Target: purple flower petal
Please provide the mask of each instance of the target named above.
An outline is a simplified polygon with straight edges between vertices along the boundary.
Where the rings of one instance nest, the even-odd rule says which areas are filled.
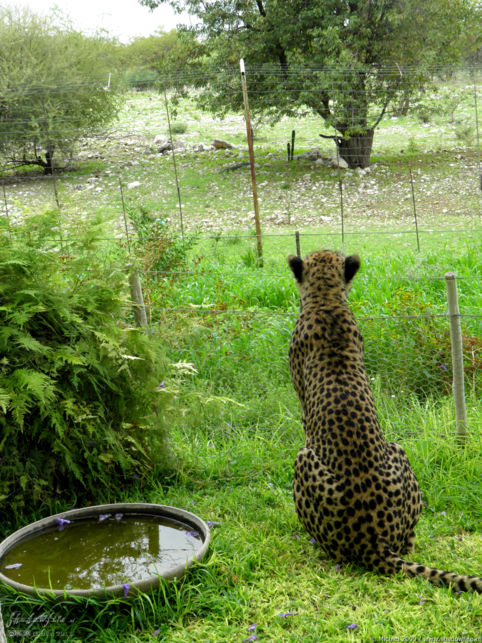
[[[316,540],[315,538],[311,538],[310,541],[310,543],[315,544],[316,544]]]
[[[6,565],[4,569],[17,569],[21,567],[22,565],[22,563],[12,563],[14,564]]]
[[[355,623],[351,623],[353,624],[348,625],[346,629],[349,630],[353,630],[357,628],[359,626]]]
[[[198,532],[194,530],[190,531],[189,530],[185,530],[186,535],[191,536],[189,537],[199,538],[200,536]]]
[[[98,521],[101,522],[102,522],[109,518],[111,514],[99,514]]]
[[[220,522],[212,521],[207,521],[207,524],[209,528],[217,527],[221,526],[221,524]]]
[[[157,387],[158,390],[165,388],[165,380],[163,380]]]
[[[248,637],[244,639],[243,638],[243,643],[245,643],[255,641],[257,640],[257,638],[256,634],[253,634]]]
[[[274,484],[270,482],[268,482],[267,485],[268,486],[272,489],[274,489]]]
[[[114,516],[115,520],[119,522],[123,517],[123,513],[116,513]]]
[[[425,602],[426,600],[427,599],[423,599],[421,595],[418,595],[419,600],[419,604],[421,604]]]
[[[257,623],[254,623],[248,627],[248,631],[254,631],[257,627]]]
[[[158,636],[160,633],[160,629],[156,629],[152,634],[151,636],[154,637]]]
[[[124,584],[123,585],[123,594],[124,598],[126,598],[130,589],[130,585],[126,583]]]
[[[287,618],[286,617],[298,615],[298,612],[288,612],[284,613],[281,613],[279,616],[283,618]]]
[[[294,534],[294,539],[299,540],[300,540],[300,536],[298,534]]]
[[[60,518],[56,518],[56,521],[55,521],[58,526],[58,530],[61,531],[63,530],[66,525],[71,524],[71,521],[67,519]]]

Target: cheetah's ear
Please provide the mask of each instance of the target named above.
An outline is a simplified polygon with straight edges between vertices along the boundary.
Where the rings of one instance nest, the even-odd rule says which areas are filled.
[[[297,281],[300,283],[302,282],[303,270],[304,264],[303,266],[303,261],[300,257],[293,255],[288,255],[288,261],[289,265]]]
[[[344,267],[344,272],[345,282],[347,283],[351,281],[359,269],[361,264],[361,261],[358,255],[351,255],[345,258]]]

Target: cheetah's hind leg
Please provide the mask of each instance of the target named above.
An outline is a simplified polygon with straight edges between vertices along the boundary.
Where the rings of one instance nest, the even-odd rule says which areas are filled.
[[[342,493],[339,489],[340,479],[329,470],[323,463],[317,451],[306,447],[299,451],[295,461],[293,491],[296,510],[300,521],[308,532],[329,555],[336,559],[341,560],[339,548],[339,540],[334,533],[333,524],[335,520],[337,509],[341,507],[341,497]]]

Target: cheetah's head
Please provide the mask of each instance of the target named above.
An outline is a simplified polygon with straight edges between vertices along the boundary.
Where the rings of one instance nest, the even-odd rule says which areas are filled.
[[[308,255],[305,259],[292,255],[288,256],[288,262],[295,277],[302,304],[309,298],[316,298],[322,300],[340,300],[345,301],[350,290],[353,278],[360,267],[361,262],[358,255],[351,255],[346,257],[336,252],[328,250],[323,250]]]

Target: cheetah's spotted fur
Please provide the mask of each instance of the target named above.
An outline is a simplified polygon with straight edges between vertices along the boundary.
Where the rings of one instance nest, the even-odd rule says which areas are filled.
[[[337,561],[353,561],[383,573],[394,573],[400,570],[409,575],[422,575],[435,584],[449,585],[458,590],[482,592],[482,579],[438,570],[407,561],[400,557],[413,550],[414,530],[422,509],[421,492],[404,450],[398,444],[386,441],[382,435],[371,391],[364,366],[362,338],[353,315],[346,302],[352,280],[361,265],[358,255],[346,256],[326,250],[314,253],[303,259],[291,255],[288,260],[295,277],[301,300],[301,310],[292,337],[289,354],[291,378],[302,407],[306,441],[296,458],[294,472],[294,498],[297,513],[302,524],[328,554]]]

